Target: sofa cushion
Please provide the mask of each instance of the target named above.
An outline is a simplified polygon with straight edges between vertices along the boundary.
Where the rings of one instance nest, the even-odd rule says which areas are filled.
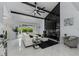
[[[78,38],[74,36],[70,36],[69,40],[77,39]]]

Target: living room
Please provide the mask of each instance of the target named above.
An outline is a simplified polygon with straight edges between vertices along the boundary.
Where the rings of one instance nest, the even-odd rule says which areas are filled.
[[[58,2],[2,2],[0,3],[2,8],[1,9],[1,13],[2,17],[0,18],[4,19],[0,21],[2,21],[0,26],[2,26],[1,31],[2,29],[1,33],[2,32],[0,36],[1,38],[1,42],[3,42],[2,38],[3,39],[5,40],[5,43],[4,41],[5,45],[3,43],[3,48],[4,46],[3,50],[5,50],[5,52],[1,52],[2,54],[7,56],[7,55],[28,55],[30,54],[26,54],[27,52],[27,51],[29,52],[31,51],[27,49],[32,49],[32,53],[30,55],[34,54],[33,53],[33,50],[38,51],[36,50],[40,50],[42,53],[42,50],[46,50],[45,49],[50,47],[59,43],[59,38],[60,30],[59,32],[60,28],[59,26],[60,22],[60,3]],[[24,51],[25,49],[26,53],[24,54],[24,53],[23,49]],[[52,5],[52,9],[51,7]],[[3,38],[5,37],[5,39]],[[36,53],[38,53],[37,51]]]
[[[79,16],[78,18],[79,12],[79,3],[77,2],[4,2],[0,2],[0,55],[3,56],[78,56],[79,54],[79,31],[78,33],[79,26],[78,28],[79,20]]]

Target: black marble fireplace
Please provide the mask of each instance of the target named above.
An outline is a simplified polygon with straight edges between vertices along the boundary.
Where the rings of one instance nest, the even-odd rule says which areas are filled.
[[[58,41],[59,41],[60,33],[60,3],[58,3],[56,7],[49,13],[45,19],[45,32],[44,30],[45,37],[53,38],[54,39]]]

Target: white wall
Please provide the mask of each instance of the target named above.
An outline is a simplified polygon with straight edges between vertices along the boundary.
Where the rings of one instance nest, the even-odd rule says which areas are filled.
[[[39,23],[40,29],[39,27],[40,31],[39,29],[41,35],[42,33],[43,35],[44,27],[44,20],[41,20],[40,25]]]
[[[2,33],[2,18],[3,10],[3,6],[1,2],[0,3],[0,33]]]
[[[6,29],[8,34],[7,35],[8,40],[9,39],[14,39],[15,37],[15,35],[13,31],[12,32],[13,25],[14,23],[11,15],[10,10],[7,6],[5,2],[3,5],[3,26],[5,31]]]
[[[68,2],[67,3],[65,2],[66,3],[62,2],[61,4],[60,2],[60,16],[61,14],[60,19],[60,40],[62,36],[63,37],[66,32],[67,35],[78,36],[79,38],[79,11],[77,11],[75,7],[72,3]],[[73,17],[73,21],[74,21],[72,26],[64,26],[64,19],[69,18],[70,18]]]

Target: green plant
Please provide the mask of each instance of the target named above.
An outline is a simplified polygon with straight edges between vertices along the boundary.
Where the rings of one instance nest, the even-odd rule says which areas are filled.
[[[22,27],[23,28],[18,28],[18,31],[27,32],[33,32],[33,29],[32,28],[28,28]]]

